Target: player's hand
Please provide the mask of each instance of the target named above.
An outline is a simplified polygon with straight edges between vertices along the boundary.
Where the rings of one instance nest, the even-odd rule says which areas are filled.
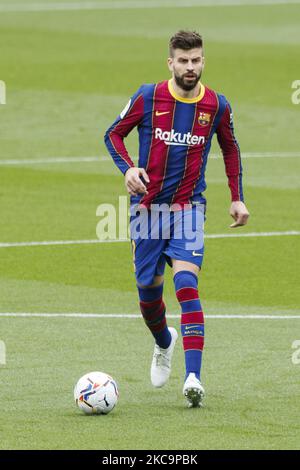
[[[248,219],[250,214],[249,213],[245,205],[242,201],[233,201],[231,205],[230,210],[230,214],[233,218],[235,221],[234,223],[230,225],[230,228],[235,228],[241,226],[246,225]]]
[[[131,167],[126,171],[125,176],[125,185],[127,190],[130,195],[136,196],[139,194],[148,194],[147,188],[146,187],[141,178],[142,177],[146,183],[150,182],[149,178],[146,172],[143,168],[133,167]]]

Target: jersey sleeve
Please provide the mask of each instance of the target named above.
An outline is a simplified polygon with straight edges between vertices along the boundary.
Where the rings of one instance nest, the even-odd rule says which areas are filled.
[[[124,174],[129,168],[134,166],[134,164],[130,157],[124,144],[124,140],[133,128],[141,122],[144,112],[144,101],[142,91],[142,87],[140,87],[138,91],[132,96],[122,112],[120,114],[108,130],[106,131],[104,140],[107,148],[115,163],[120,170]]]
[[[231,201],[244,201],[242,183],[242,166],[239,146],[235,138],[233,123],[232,110],[229,103],[226,101],[226,106],[216,131],[219,144],[222,151],[225,167],[226,174],[228,178],[228,183],[231,193]]]

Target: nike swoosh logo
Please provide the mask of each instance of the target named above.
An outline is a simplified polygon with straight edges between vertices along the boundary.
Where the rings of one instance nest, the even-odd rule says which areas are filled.
[[[193,256],[203,256],[203,254],[197,253],[196,254],[195,249],[192,253]]]
[[[195,328],[195,326],[186,326],[185,329],[187,330],[193,328]]]
[[[158,116],[159,116],[170,113],[170,111],[162,112],[156,111],[155,115]]]

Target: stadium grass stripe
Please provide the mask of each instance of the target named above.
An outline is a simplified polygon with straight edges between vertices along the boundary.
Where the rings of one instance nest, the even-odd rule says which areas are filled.
[[[23,4],[18,3],[4,4],[0,5],[0,12],[44,12],[53,11],[57,12],[62,11],[101,10],[116,10],[137,9],[178,8],[201,7],[214,7],[237,6],[259,6],[287,4],[298,4],[299,0],[203,0],[200,5],[198,0],[152,0],[151,2],[139,0],[130,0],[128,1],[110,1],[98,2],[94,1],[78,2],[57,2],[46,4],[37,2],[33,3]]]

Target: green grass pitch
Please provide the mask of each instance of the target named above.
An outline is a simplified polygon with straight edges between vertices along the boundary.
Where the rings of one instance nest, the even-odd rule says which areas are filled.
[[[300,440],[299,409],[300,365],[292,363],[292,343],[300,338],[300,319],[252,319],[246,315],[299,315],[299,235],[207,239],[204,265],[199,279],[200,295],[206,315],[206,342],[202,376],[207,395],[205,409],[187,410],[182,394],[184,361],[180,340],[176,348],[171,379],[163,390],[151,388],[149,373],[153,343],[141,318],[4,317],[2,313],[139,313],[129,243],[59,245],[3,247],[3,243],[69,240],[91,240],[96,238],[97,206],[102,203],[117,204],[119,195],[126,195],[122,176],[108,158],[88,161],[36,163],[56,157],[107,156],[102,135],[140,84],[160,81],[170,77],[166,65],[168,38],[179,28],[196,29],[204,35],[206,64],[202,82],[226,95],[234,110],[236,134],[243,154],[245,200],[251,214],[248,226],[233,233],[299,231],[300,107],[292,103],[292,82],[300,78],[299,34],[300,4],[215,6],[177,8],[175,0],[172,8],[137,8],[34,12],[3,12],[3,5],[29,4],[23,0],[0,0],[0,24],[1,36],[0,79],[7,84],[7,105],[0,105],[0,339],[6,345],[6,364],[0,364],[0,394],[1,398],[0,449],[298,449]],[[117,407],[107,416],[85,417],[73,404],[73,387],[80,376],[91,370],[102,370],[112,375],[119,384],[120,398]],[[211,158],[207,171],[207,234],[230,234],[229,192],[221,158]],[[173,289],[171,271],[166,270],[165,299],[169,314],[180,314]],[[126,140],[131,155],[137,155],[137,135],[135,131]],[[222,314],[246,316],[241,319],[211,318]],[[179,327],[179,318],[170,318],[169,325]],[[219,153],[214,143],[211,154]],[[54,2],[38,0],[41,5]]]

